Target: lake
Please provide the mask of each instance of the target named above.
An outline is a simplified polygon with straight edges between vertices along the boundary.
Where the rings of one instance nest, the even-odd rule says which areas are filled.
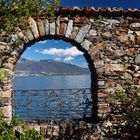
[[[16,76],[14,79],[14,89],[17,90],[38,90],[55,89],[65,89],[86,88],[90,88],[91,82],[90,75],[70,75],[66,76]]]
[[[91,81],[90,79],[90,75],[70,75],[66,76],[18,76],[14,78],[14,112],[19,115],[19,119],[22,120],[52,120],[75,119],[79,119],[85,117],[90,117],[92,109],[92,104],[90,88]]]

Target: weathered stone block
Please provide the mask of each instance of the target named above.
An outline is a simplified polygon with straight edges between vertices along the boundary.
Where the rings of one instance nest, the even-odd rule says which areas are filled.
[[[11,98],[5,97],[1,97],[0,100],[0,105],[1,107],[8,106],[11,104]]]
[[[98,112],[99,113],[104,114],[105,112],[105,114],[109,112],[110,111],[109,107],[100,107],[99,105]]]
[[[95,68],[100,68],[104,66],[104,61],[102,60],[95,60],[94,63]]]
[[[31,29],[31,31],[32,31],[35,38],[39,38],[39,34],[37,24],[35,20],[31,17],[29,17],[29,25]]]
[[[12,94],[13,91],[10,85],[9,87],[8,85],[9,89],[7,90],[3,90],[3,87],[1,93],[1,98],[9,98],[10,100],[11,101],[12,101],[13,93]]]
[[[113,35],[109,32],[104,32],[103,31],[102,36],[109,38],[113,37],[111,36]]]
[[[135,34],[138,36],[140,36],[140,31],[135,31]]]
[[[6,49],[6,46],[5,45],[1,45],[0,43],[0,53],[4,52],[4,49]]]
[[[23,32],[18,32],[17,34],[20,39],[24,38],[24,36]]]
[[[89,19],[90,23],[94,23],[96,21],[92,18]]]
[[[111,19],[103,19],[103,23],[104,21],[106,25],[108,24],[112,24],[110,25],[115,24],[120,24],[120,21],[119,20]]]
[[[123,78],[126,79],[132,80],[133,79],[131,74],[126,72],[125,71]]]
[[[8,43],[2,42],[0,40],[0,45],[6,46],[7,44]]]
[[[114,50],[114,55],[118,57],[124,56],[126,53],[126,51],[124,50]]]
[[[66,37],[69,37],[71,35],[73,28],[73,20],[69,20],[67,29],[66,33]]]
[[[129,41],[131,41],[134,45],[135,43],[135,36],[132,34],[128,34]]]
[[[60,16],[58,16],[56,22],[56,34],[59,35],[60,27]]]
[[[26,43],[30,42],[29,41],[22,31],[16,33],[19,39],[21,39]]]
[[[34,40],[34,37],[31,31],[29,29],[25,31],[24,32],[25,35],[28,39],[29,40],[31,41]]]
[[[118,71],[123,72],[125,69],[123,65],[121,64],[110,64],[110,68],[109,66],[110,71]]]
[[[20,55],[20,54],[23,50],[25,46],[23,45],[25,44],[20,44],[22,45],[18,45],[17,49],[14,51],[18,52],[18,55]]]
[[[128,35],[126,34],[120,34],[120,36],[118,36],[118,40],[121,40],[119,41],[123,43],[128,41]]]
[[[3,66],[4,64],[4,68],[11,70],[15,69],[14,68],[14,65],[11,63],[4,63]],[[7,77],[7,72],[6,71],[8,70],[5,70],[6,73],[5,73]]]
[[[48,35],[50,31],[49,21],[46,19],[44,20],[43,21],[45,30],[45,34]]]
[[[11,37],[12,42],[16,42],[18,40],[18,36],[16,34],[12,34]]]
[[[113,87],[107,87],[104,91],[105,93],[112,94],[116,91]]]
[[[137,36],[137,44],[140,45],[140,36]]]
[[[136,56],[135,59],[135,63],[140,64],[140,54]]]
[[[2,107],[2,109],[1,110],[4,116],[4,117],[8,118],[11,117],[12,113],[12,106],[11,105],[7,106]]]
[[[55,26],[55,21],[51,23],[50,24],[50,35],[55,35],[55,28],[56,24]]]
[[[91,45],[92,46],[93,45],[92,42],[88,41],[90,40],[85,39],[81,44],[81,45],[84,49],[88,51]]]
[[[60,34],[61,35],[65,35],[67,27],[67,24],[64,22],[63,21],[60,25],[60,32],[59,30]]]
[[[99,68],[100,67],[96,68],[96,73],[99,74],[104,73],[104,68],[103,67]]]
[[[102,98],[106,98],[110,95],[109,94],[100,92],[99,94],[98,92],[98,97]]]
[[[97,31],[92,29],[89,31],[89,35],[94,36],[98,35],[97,34]]]
[[[41,19],[37,19],[38,28],[40,36],[44,36],[45,34],[44,25],[42,20]]]
[[[98,79],[98,86],[104,86],[105,85],[105,81],[101,80],[103,81],[99,81]]]
[[[71,39],[75,39],[76,35],[78,34],[79,28],[80,27],[74,26],[72,33],[70,37]]]
[[[91,53],[91,54],[88,52],[90,54],[91,60],[95,60],[93,61],[98,60],[100,60],[100,54],[99,50],[94,53]]]
[[[92,54],[93,53],[106,44],[107,44],[108,41],[103,41],[99,43],[94,46],[90,47],[89,51],[87,52],[90,54]]]
[[[135,29],[136,28],[140,28],[140,23],[131,23],[130,26],[130,28]]]
[[[91,27],[91,25],[86,25],[82,27],[77,35],[75,39],[78,43],[81,43],[84,39],[84,38],[88,32]]]

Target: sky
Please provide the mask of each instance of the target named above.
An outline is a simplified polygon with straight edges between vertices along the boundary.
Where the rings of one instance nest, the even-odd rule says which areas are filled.
[[[77,46],[74,46],[70,43],[65,42],[62,40],[43,40],[45,41],[41,41],[37,42],[33,45],[27,48],[23,54],[22,53],[22,58],[30,59],[35,60],[49,60],[49,59],[57,61],[61,61],[67,63],[78,65],[83,67],[87,67],[87,63],[83,55],[83,52],[79,51],[76,47]]]
[[[104,7],[102,8],[111,7],[121,7],[125,9],[128,8],[136,9],[134,8],[140,9],[140,0],[62,0],[62,2],[60,3],[63,7],[67,6],[74,7],[72,6],[77,6],[81,8],[85,6],[87,7],[91,7],[92,6],[96,8],[99,7]]]
[[[33,45],[27,49],[25,51],[22,56],[22,58],[31,59],[41,60],[44,59],[51,59],[56,61],[60,61],[77,65],[84,67],[88,67],[86,66],[88,65],[84,57],[82,52],[78,51],[76,47],[69,43],[65,42],[61,40],[43,40],[45,41],[41,41],[37,42]],[[92,6],[96,8],[99,7],[105,8],[108,7],[120,7],[125,9],[129,8],[136,9],[140,9],[140,0],[62,0],[60,4],[60,5],[64,7],[68,6],[73,7],[73,6],[77,6],[81,8],[87,6],[85,7],[90,7]]]

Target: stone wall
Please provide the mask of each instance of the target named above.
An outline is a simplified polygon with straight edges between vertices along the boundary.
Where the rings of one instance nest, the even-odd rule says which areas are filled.
[[[2,37],[2,32],[0,35],[0,51],[1,61],[7,80],[3,80],[1,83],[1,109],[7,121],[11,119],[12,111],[12,80],[16,63],[28,45],[39,40],[43,40],[48,38],[68,40],[72,43],[74,42],[79,45],[78,49],[85,52],[90,58],[90,62],[94,65],[96,71],[97,77],[97,112],[99,117],[105,117],[110,111],[109,99],[112,94],[118,89],[122,89],[126,79],[131,79],[134,86],[140,87],[140,18],[140,12],[130,10],[126,11],[118,10],[106,10],[106,11],[99,9],[98,10],[92,9],[79,9],[77,8],[73,9],[61,8],[58,10],[56,10],[56,16],[48,19],[44,18],[35,18],[29,17],[29,28],[26,30],[22,30],[18,28],[10,35],[9,34],[10,40],[7,42],[4,41],[4,37]],[[113,114],[114,119],[116,114]]]

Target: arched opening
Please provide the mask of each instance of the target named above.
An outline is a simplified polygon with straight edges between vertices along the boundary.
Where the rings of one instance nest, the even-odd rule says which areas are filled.
[[[50,83],[47,83],[47,89],[44,88],[44,83],[46,82],[41,82],[40,86],[42,87],[38,88],[39,82],[34,79],[39,77],[34,77],[35,75],[37,76],[38,74],[35,72],[32,78],[29,80],[32,80],[28,82],[28,77],[31,73],[26,72],[26,76],[22,80],[24,81],[19,81],[15,77],[14,92],[14,112],[22,116],[20,119],[27,120],[36,120],[40,119],[42,120],[51,119],[55,120],[72,119],[81,119],[91,121],[95,121],[97,114],[97,92],[96,94],[97,86],[97,77],[95,69],[92,61],[88,53],[82,48],[80,44],[72,40],[68,39],[62,39],[66,42],[70,42],[71,46],[75,46],[73,51],[77,51],[83,57],[81,61],[77,63],[81,68],[83,59],[88,64],[87,66],[90,72],[90,75],[86,76],[82,72],[83,76],[74,72],[72,77],[72,73],[68,75],[68,73],[62,75],[50,72],[48,73],[41,73],[40,75],[46,75],[51,75],[51,79]],[[54,61],[60,64],[60,59],[64,61],[64,62],[69,61],[73,59],[72,54],[68,56],[68,50],[71,51],[68,47],[61,49],[58,44],[54,44],[59,47],[52,53],[61,53],[60,50],[63,51],[64,56],[60,57],[53,57]],[[22,55],[19,57],[27,57],[24,52],[29,51],[33,48],[35,53],[43,53],[49,55],[49,54],[53,48],[48,48],[43,44],[44,50],[40,48],[40,50],[34,49],[32,45],[37,42],[35,41],[27,45],[26,45]],[[42,41],[38,40],[37,44],[44,43],[50,39],[52,45],[52,39],[57,40],[56,43],[62,42],[61,38],[57,36],[50,36],[46,38],[42,38]],[[47,63],[51,63],[52,59],[48,57]],[[28,60],[24,59],[19,59],[24,62],[28,61],[27,63],[31,63]],[[37,63],[44,60],[35,60]],[[36,106],[36,102],[41,102],[40,104]],[[30,83],[35,86],[30,88]],[[30,64],[26,65],[27,70]],[[43,106],[47,110],[42,110]],[[17,64],[21,69],[24,68]],[[37,68],[36,64],[33,69]],[[35,108],[39,110],[39,112],[36,111]],[[43,98],[42,94],[46,95]],[[64,65],[63,69],[66,69]],[[80,85],[84,83],[86,85]],[[24,87],[26,83],[26,88]],[[77,53],[73,52],[69,52],[72,53]],[[41,58],[46,59],[40,56]],[[19,75],[22,73],[18,73]]]

